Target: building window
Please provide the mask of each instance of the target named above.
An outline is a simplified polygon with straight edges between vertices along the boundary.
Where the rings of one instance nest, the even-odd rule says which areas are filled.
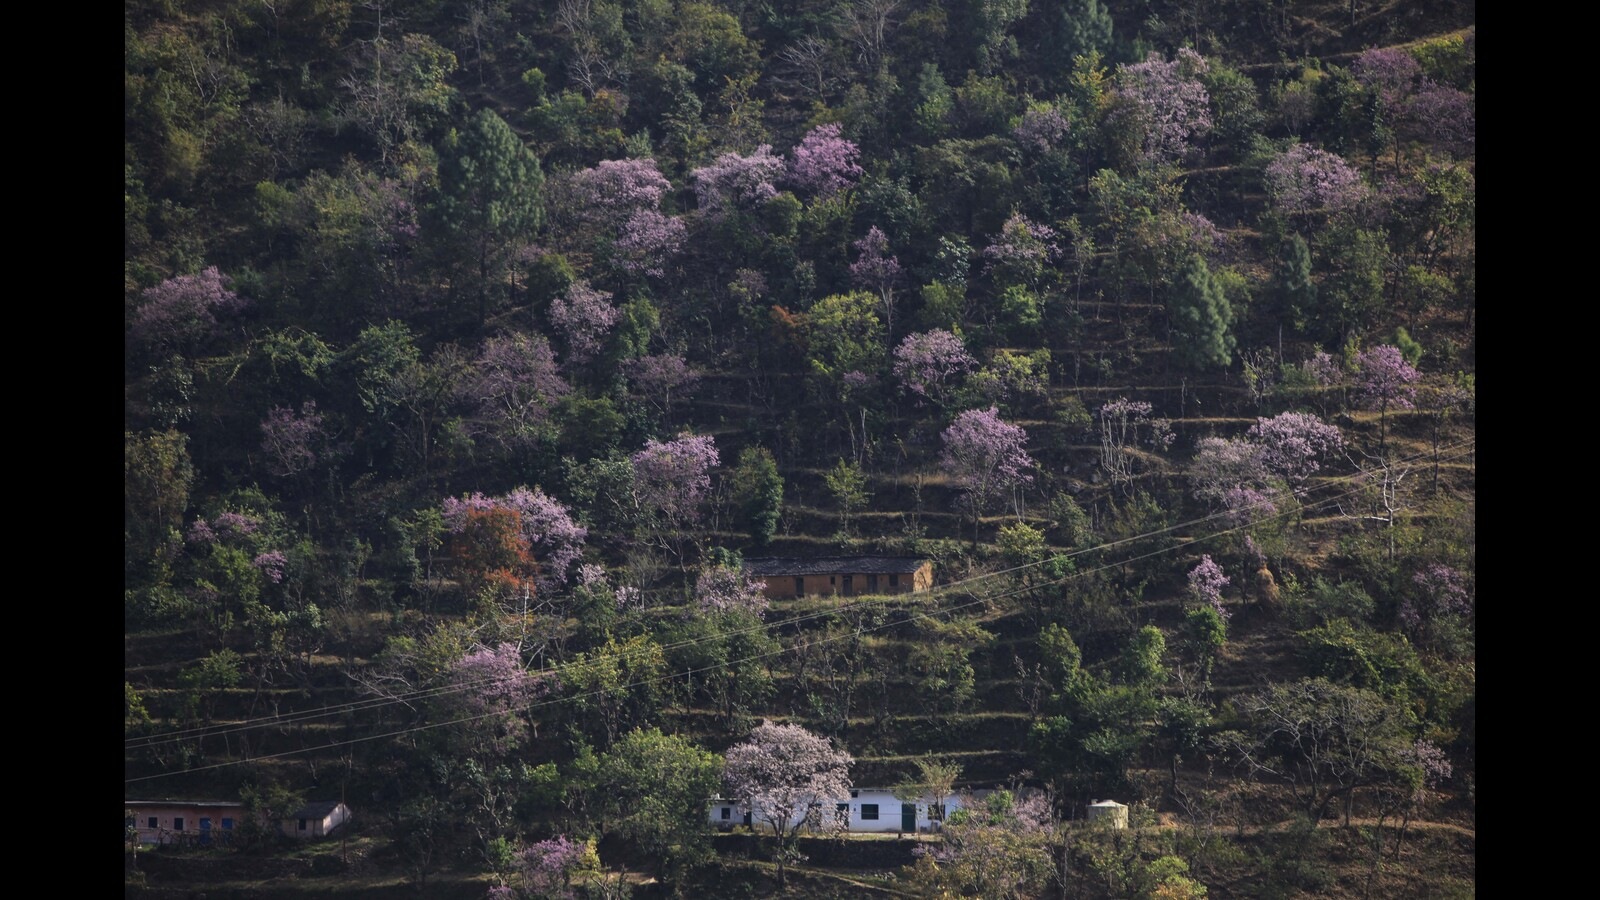
[[[158,822],[158,817],[152,816],[148,818],[148,822],[147,827],[150,829],[156,829],[159,827]]]
[[[875,574],[870,574],[866,577],[868,578],[867,587],[869,593],[878,591],[878,576]]]
[[[861,819],[864,821],[874,821],[879,819],[879,804],[867,804],[863,803],[861,806]]]
[[[853,575],[844,575],[844,593],[848,596],[853,594]]]
[[[854,789],[850,791],[850,796],[853,798],[859,798],[859,790],[854,790]]]
[[[725,821],[731,819],[731,808],[726,806],[721,808],[720,814],[720,818]]]
[[[848,813],[849,809],[849,804],[846,802],[836,803],[836,812]]]
[[[895,573],[891,573],[889,576],[889,587],[894,588],[899,586],[899,576]]]
[[[935,804],[931,802],[928,807],[928,817],[930,821],[943,821],[945,817],[945,805],[942,803]]]
[[[804,583],[804,578],[798,576],[794,578],[794,592],[795,596],[803,596],[805,592]]]
[[[173,830],[179,832],[183,831],[184,825],[184,821],[182,817],[175,817],[173,820]]]
[[[302,831],[307,830],[307,819],[301,818],[298,822],[297,830]]]
[[[221,818],[221,828],[224,830],[232,830],[233,826],[233,819],[229,818]]]
[[[830,586],[836,585],[837,581],[837,576],[829,575],[829,582]]]

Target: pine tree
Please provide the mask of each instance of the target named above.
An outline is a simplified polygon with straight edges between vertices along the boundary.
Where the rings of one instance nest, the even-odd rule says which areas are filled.
[[[1189,258],[1176,282],[1169,304],[1169,314],[1176,352],[1184,364],[1196,369],[1225,367],[1232,362],[1236,341],[1230,330],[1233,320],[1232,308],[1220,285],[1211,274],[1203,258],[1196,256]]]

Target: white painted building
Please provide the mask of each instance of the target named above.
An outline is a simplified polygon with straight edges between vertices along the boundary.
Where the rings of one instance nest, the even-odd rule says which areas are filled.
[[[937,831],[946,817],[961,806],[960,799],[953,794],[944,798],[942,804],[936,804],[926,797],[905,801],[888,789],[875,788],[852,789],[849,799],[839,798],[817,809],[818,821],[828,823],[843,819],[847,831],[862,833],[872,832],[913,833]],[[761,828],[767,825],[754,819],[739,801],[717,798],[710,803],[709,816],[713,826],[727,831],[739,825]],[[802,811],[790,823],[797,824],[806,816]]]

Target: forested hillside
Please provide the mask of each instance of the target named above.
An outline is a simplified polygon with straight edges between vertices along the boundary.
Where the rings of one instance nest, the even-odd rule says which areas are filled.
[[[129,896],[401,895],[512,898],[700,895],[1074,897],[1472,896],[1475,849],[1475,39],[1470,1],[1130,0],[130,0],[125,5],[125,799],[243,800],[252,816],[229,846],[147,848],[130,859]],[[797,834],[763,825],[762,812],[839,797],[845,785],[967,801],[934,835],[873,843],[815,821]],[[867,556],[931,559],[932,590],[879,595],[845,579],[838,593],[769,600],[742,561]],[[293,845],[254,823],[337,798],[356,813],[337,848]],[[717,834],[705,806],[714,795],[753,805],[756,837]],[[315,876],[266,882],[239,874],[298,856]],[[1087,821],[1091,802],[1129,803],[1130,829]]]

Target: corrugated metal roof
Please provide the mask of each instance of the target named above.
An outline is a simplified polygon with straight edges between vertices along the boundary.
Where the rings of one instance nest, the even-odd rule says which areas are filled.
[[[810,559],[778,558],[745,559],[744,566],[751,577],[771,577],[813,575],[867,574],[905,574],[914,572],[930,560],[916,557],[819,557]]]

